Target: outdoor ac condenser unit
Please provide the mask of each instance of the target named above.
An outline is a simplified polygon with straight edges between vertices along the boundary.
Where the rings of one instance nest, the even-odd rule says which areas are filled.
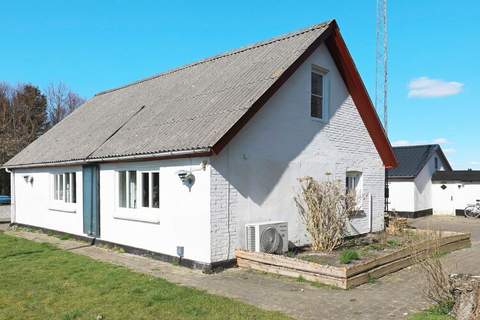
[[[282,253],[288,251],[288,223],[284,221],[270,221],[266,222],[245,224],[245,241],[247,250],[250,251],[270,253]]]

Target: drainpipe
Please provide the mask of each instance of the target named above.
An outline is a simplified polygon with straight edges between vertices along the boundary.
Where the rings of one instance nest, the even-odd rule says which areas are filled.
[[[15,223],[16,219],[16,208],[15,189],[15,181],[14,170],[11,170],[7,168],[5,168],[5,171],[10,174],[10,182],[11,186],[10,194],[11,200],[10,209],[10,224]]]

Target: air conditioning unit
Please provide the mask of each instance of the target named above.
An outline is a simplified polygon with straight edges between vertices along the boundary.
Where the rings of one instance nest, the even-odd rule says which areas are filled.
[[[270,221],[266,222],[245,224],[245,241],[247,250],[250,251],[270,253],[282,253],[288,251],[288,223],[284,221]]]

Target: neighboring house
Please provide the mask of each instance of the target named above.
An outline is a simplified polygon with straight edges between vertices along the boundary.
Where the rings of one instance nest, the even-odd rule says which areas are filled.
[[[464,210],[467,205],[475,204],[477,200],[480,200],[480,171],[470,170],[456,170],[452,171],[437,172],[432,176],[433,202],[433,210],[434,214],[449,215],[464,215]]]
[[[452,169],[440,146],[436,144],[424,145],[404,146],[394,147],[395,156],[398,162],[398,167],[388,170],[389,199],[389,211],[395,211],[398,215],[412,218],[433,214],[432,189],[432,175],[437,171],[451,171]]]
[[[289,239],[296,246],[308,243],[293,197],[299,186],[298,177],[309,176],[319,179],[336,179],[356,190],[364,213],[352,219],[350,233],[363,233],[383,230],[383,216],[385,169],[396,165],[393,151],[335,21],[331,21],[188,65],[130,84],[98,94],[22,151],[5,165],[12,173],[12,221],[17,224],[51,229],[152,252],[167,260],[183,252],[182,264],[205,268],[232,261],[235,248],[245,246],[244,229],[245,223],[275,220],[287,220]]]

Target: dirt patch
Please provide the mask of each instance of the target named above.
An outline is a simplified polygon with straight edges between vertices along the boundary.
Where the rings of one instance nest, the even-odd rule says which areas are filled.
[[[291,251],[286,254],[289,257],[294,257],[306,261],[334,266],[352,265],[361,263],[396,251],[400,249],[405,248],[413,244],[422,240],[422,237],[412,232],[406,232],[399,234],[393,235],[383,232],[381,233],[371,234],[355,238],[349,239],[340,247],[330,253],[318,252],[313,251],[308,248],[304,248],[300,250]],[[353,256],[355,259],[348,259],[348,256]]]

